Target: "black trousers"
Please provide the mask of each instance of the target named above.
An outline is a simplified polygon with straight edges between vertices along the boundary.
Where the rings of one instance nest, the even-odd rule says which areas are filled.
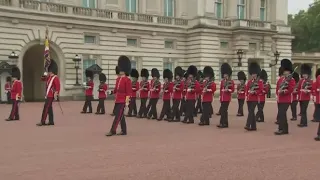
[[[210,115],[211,117],[214,112],[213,111],[213,107],[211,102],[210,104]]]
[[[244,115],[243,108],[245,100],[246,99],[238,99],[238,114],[243,115]]]
[[[123,133],[127,133],[127,128],[124,114],[125,108],[125,103],[115,103],[118,104],[114,106],[116,107],[115,113],[116,111],[114,118],[114,119],[110,132],[115,133],[116,133],[117,128],[119,123],[120,123],[121,129],[121,130]]]
[[[149,100],[150,107],[149,111],[147,115],[147,117],[151,118],[151,117],[156,119],[157,117],[157,106],[158,98],[153,98]]]
[[[11,104],[12,103],[11,96],[11,92],[9,92],[11,91],[7,92],[7,104]]]
[[[202,123],[206,124],[210,124],[210,117],[211,113],[210,115],[212,104],[212,102],[202,102],[202,106],[203,110],[200,120]]]
[[[320,136],[320,121],[318,127],[317,135]]]
[[[172,120],[176,119],[174,120],[178,120],[180,121],[181,114],[180,113],[179,107],[180,103],[181,100],[179,99],[173,99],[172,112],[172,118],[171,116]]]
[[[136,101],[136,97],[131,97],[129,105],[129,107],[128,116],[129,114],[131,117],[132,113],[135,117],[137,114],[137,108]]]
[[[202,113],[203,109],[202,111],[202,105],[201,96],[199,96],[197,100],[197,102],[195,108],[194,114],[197,115],[198,113]]]
[[[97,109],[97,113],[105,114],[105,103],[104,105],[105,98],[99,98],[98,103]]]
[[[184,115],[186,111],[186,100],[184,96],[181,100],[180,109],[180,115]]]
[[[318,104],[314,103],[314,107],[313,120],[320,120],[316,118],[320,118],[318,115],[317,117],[317,105]]]
[[[300,111],[299,115],[301,115],[301,103],[299,103]]]
[[[246,123],[246,127],[253,129],[256,129],[256,124],[255,109],[258,103],[257,101],[247,101],[248,113],[247,121]]]
[[[115,115],[116,111],[116,104],[117,106],[116,102],[113,108],[112,115]]]
[[[255,117],[256,120],[260,120],[260,121],[264,122],[264,114],[263,110],[265,105],[265,101],[261,101],[257,104],[258,110]]]
[[[83,112],[87,112],[88,107],[89,109],[88,113],[89,112],[92,113],[92,104],[93,96],[86,96],[85,102],[83,108]]]
[[[220,125],[228,126],[228,109],[230,102],[221,102],[220,110],[219,110],[221,115],[220,116]]]
[[[163,100],[163,104],[162,111],[161,111],[159,119],[163,119],[166,114],[167,119],[170,119],[171,117],[171,100],[169,99],[165,99],[167,100]]]
[[[194,123],[194,112],[196,100],[194,99],[190,100],[186,100],[185,107],[186,108],[185,113],[184,122],[187,122]]]
[[[279,103],[277,103],[278,112],[277,113],[276,122],[279,123]]]
[[[45,99],[45,103],[44,105],[42,114],[41,119],[41,123],[44,124],[46,120],[48,115],[49,115],[49,124],[54,124],[54,117],[52,104],[54,99],[53,97],[48,97]]]
[[[291,107],[292,117],[292,118],[296,119],[297,117],[297,107],[298,101],[293,101],[290,106]],[[300,114],[301,112],[301,101],[300,103]]]
[[[146,116],[148,112],[147,109],[146,105],[147,101],[147,98],[140,98],[140,106],[138,114],[138,116],[142,116],[140,117],[145,116]]]
[[[12,107],[9,118],[7,119],[13,119],[11,120],[15,119],[19,119],[20,118],[19,115],[19,99],[18,101],[14,99],[13,101],[12,99]]]
[[[284,132],[288,132],[288,124],[287,115],[287,111],[290,105],[290,103],[279,103],[278,106],[278,116],[279,124],[278,129],[284,131]]]
[[[307,101],[300,101],[301,107],[301,117],[300,124],[306,125],[308,124],[307,115],[307,109],[309,104],[309,100]]]

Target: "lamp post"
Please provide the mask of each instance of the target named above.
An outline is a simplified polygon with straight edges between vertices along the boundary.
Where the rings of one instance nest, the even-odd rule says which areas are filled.
[[[242,66],[242,62],[241,62],[243,54],[244,54],[244,51],[240,49],[238,51],[237,49],[238,61],[238,66],[241,67]]]
[[[76,70],[76,84],[75,82],[74,86],[80,86],[81,84],[80,85],[78,75],[78,71],[80,67],[81,66],[79,66],[81,61],[81,57],[76,54],[76,55],[73,59],[75,66],[74,67]]]
[[[16,65],[19,57],[13,50],[12,52],[8,57],[11,62],[12,60],[12,63]]]
[[[279,61],[280,54],[277,50],[274,54],[275,59],[275,63],[274,64],[270,64],[269,67],[273,67],[273,66],[277,65],[278,59]]]

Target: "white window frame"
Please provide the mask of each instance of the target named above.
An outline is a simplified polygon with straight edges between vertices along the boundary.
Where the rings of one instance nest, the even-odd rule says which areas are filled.
[[[129,61],[134,61],[136,64],[136,68],[138,72],[140,72],[142,68],[142,62],[141,57],[137,56],[129,56],[127,57],[131,60]]]
[[[167,2],[167,7],[164,7],[167,11],[166,10],[167,14],[164,14],[164,16],[169,17],[175,17],[175,7],[176,9],[175,5],[175,3],[176,5],[175,0],[172,0],[172,16],[169,16],[168,12],[170,12],[168,10],[169,6],[168,7],[169,2],[168,4]],[[170,1],[168,0],[164,0],[163,2],[163,6],[165,5],[165,1]]]
[[[167,49],[176,49],[176,45],[175,40],[167,39],[164,41],[164,48]],[[171,48],[167,47],[166,46],[167,41],[168,42],[172,42],[172,47]]]
[[[260,9],[259,13],[260,11],[259,15],[259,17],[261,13],[261,9],[264,9],[264,19],[262,20],[260,16],[260,20],[263,21],[267,21],[267,0],[264,0],[264,4],[265,3],[263,6],[260,2]],[[262,0],[259,1],[261,2]]]
[[[215,0],[215,7],[217,7],[217,4],[221,4],[222,9],[221,10],[221,17],[219,19],[225,18],[224,17],[224,10],[223,6],[224,2],[223,4],[224,0]],[[216,13],[215,11],[215,16],[218,18],[217,12],[215,8]]]
[[[225,41],[224,40],[220,41],[220,42],[219,46],[220,44],[220,49],[229,49],[230,47],[230,45],[228,41]],[[227,45],[227,47],[222,47],[222,45],[221,47],[222,43],[226,43]]]
[[[89,7],[90,5],[90,1],[93,1],[91,0],[86,0],[87,6],[86,4],[85,8],[91,8]],[[93,8],[97,8],[97,2],[98,4],[97,0],[93,0],[95,1],[95,7]]]
[[[137,37],[127,37],[127,47],[139,47],[140,45],[140,39]],[[128,44],[128,40],[136,40],[136,45],[134,46],[135,45],[130,45]]]
[[[133,0],[127,0],[129,1],[125,0],[125,3],[129,2],[129,10],[127,9],[126,8],[127,12],[132,13],[138,13],[139,11],[139,0],[136,0],[136,12],[132,12],[132,8],[131,3],[132,5],[131,1]],[[126,6],[127,8],[127,5]]]
[[[239,20],[240,18],[241,20],[240,15],[241,17],[240,9],[241,11],[241,7],[243,7],[244,15],[243,19],[247,18],[246,17],[246,0],[243,0],[244,1],[243,5],[241,2],[242,0],[238,0],[237,7],[237,11],[239,11],[237,16]]]
[[[81,67],[82,71],[82,82],[85,82],[86,80],[85,74],[85,70],[91,66],[85,68],[84,65],[84,61],[87,60],[91,60],[95,61],[95,64],[98,64],[98,58],[97,56],[89,55],[82,55]]]
[[[85,33],[84,36],[84,44],[98,44],[99,42],[99,36],[97,34]],[[94,43],[92,43],[86,42],[86,36],[90,36],[94,37]]]
[[[259,47],[258,49],[259,45],[257,42],[249,42],[248,47],[249,51],[258,51],[256,50],[260,49]],[[254,43],[255,47],[254,49],[250,47],[252,46],[250,45],[253,45]]]

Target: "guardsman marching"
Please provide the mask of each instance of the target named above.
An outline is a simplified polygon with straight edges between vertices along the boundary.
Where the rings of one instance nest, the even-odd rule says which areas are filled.
[[[317,111],[316,113],[317,108],[317,104],[315,103],[316,101],[316,94],[314,93],[313,92],[312,97],[314,104],[314,108],[313,119],[310,121],[315,122],[320,122],[320,116],[317,117]],[[317,81],[316,79],[313,83],[313,87],[316,87],[318,82]],[[320,76],[320,71],[319,74]],[[317,79],[317,76],[316,77]]]
[[[284,69],[283,71],[283,67],[279,67],[278,74],[278,79],[276,84],[277,84],[281,83],[279,82],[282,81],[283,73]],[[277,103],[277,107],[279,110],[279,102],[278,93],[277,91],[276,91],[275,95],[276,93]],[[276,121],[275,124],[279,124],[279,113],[277,113]]]
[[[301,109],[300,114],[301,112],[301,120],[299,125],[298,123],[298,127],[307,127],[308,122],[307,117],[307,110],[311,96],[312,92],[311,93],[312,89],[313,82],[311,78],[311,67],[307,64],[302,64],[301,66],[301,70],[300,74],[302,75],[302,79],[299,83],[298,87],[299,99]]]
[[[149,77],[149,71],[146,69],[142,69],[140,74],[141,78],[139,92],[140,102],[140,106],[139,111],[137,117],[138,118],[146,118],[148,112],[147,111],[147,103],[150,86],[148,79]]]
[[[183,72],[182,83],[184,84],[182,92],[182,97],[180,107],[180,114],[181,116],[185,116],[185,112],[186,108],[185,103],[186,105],[186,96],[185,98],[186,94],[186,87],[185,89],[187,77],[187,73],[184,69]]]
[[[191,65],[188,69],[187,72],[188,78],[185,82],[186,99],[186,103],[185,105],[186,107],[184,120],[182,121],[183,123],[192,124],[194,123],[194,111],[198,92],[199,94],[200,89],[200,85],[198,81],[196,80],[197,74],[197,69],[195,66]]]
[[[137,108],[136,101],[137,93],[139,89],[139,83],[138,79],[139,77],[139,73],[136,69],[132,69],[131,72],[130,77],[131,75],[132,87],[132,92],[130,100],[128,115],[128,117],[134,117],[132,116],[136,117],[138,113],[137,112]]]
[[[247,104],[248,110],[248,115],[246,124],[244,128],[245,129],[248,131],[257,131],[256,124],[255,109],[258,104],[259,99],[259,95],[263,92],[263,81],[258,77],[259,73],[260,75],[261,69],[258,63],[254,62],[249,64],[249,74],[251,75],[252,79],[247,82],[246,87]]]
[[[112,126],[110,130],[106,135],[107,136],[112,136],[116,134],[116,132],[119,122],[121,127],[121,132],[116,135],[127,135],[127,128],[124,114],[125,108],[125,107],[129,105],[130,97],[132,94],[132,83],[129,77],[128,76],[131,72],[131,63],[128,57],[124,56],[120,56],[118,60],[118,65],[120,78],[117,83],[114,90],[115,90],[116,98],[115,103],[119,104],[116,107],[116,112]]]
[[[12,70],[12,80],[11,95],[12,107],[11,112],[8,119],[5,120],[7,121],[11,121],[20,120],[19,113],[19,102],[21,101],[22,93],[22,83],[20,80],[21,75],[20,71],[18,67],[13,67]]]
[[[198,96],[197,99],[195,110],[194,115],[196,117],[198,113],[202,113],[202,103],[201,101],[202,97],[201,97],[203,89],[203,84],[204,76],[203,72],[199,70],[198,73],[197,81],[199,82],[200,86],[200,90],[199,94],[196,95]]]
[[[316,75],[316,79],[313,84],[312,92],[314,97],[315,109],[315,115],[314,119],[317,120],[319,120],[320,118],[320,67],[318,70],[317,68]],[[317,135],[314,139],[317,141],[320,141],[320,121],[319,123],[318,129],[317,131]]]
[[[164,82],[162,89],[163,89],[163,96],[162,94],[163,101],[163,105],[162,110],[160,114],[160,116],[158,120],[159,121],[163,120],[163,119],[166,114],[166,119],[164,120],[168,120],[171,119],[172,114],[171,113],[171,97],[173,90],[173,84],[172,80],[173,78],[173,74],[171,70],[167,69],[166,68],[163,72],[163,76]]]
[[[256,122],[264,122],[264,108],[267,92],[268,94],[269,88],[270,86],[267,84],[268,80],[268,76],[266,71],[263,68],[260,73],[259,77],[263,82],[263,89],[261,93],[259,95],[258,103],[257,108],[258,106],[258,110],[255,117],[256,117]]]
[[[147,116],[148,119],[157,119],[157,103],[159,99],[160,95],[161,87],[161,82],[159,81],[160,75],[160,74],[157,68],[153,68],[151,71],[151,75],[153,79],[152,79],[150,87],[150,96],[149,103],[147,108],[149,110]],[[150,105],[150,108],[148,108],[149,107]]]
[[[116,84],[120,78],[119,71],[119,70],[118,66],[115,67],[115,72],[117,77],[116,80]],[[116,103],[115,103],[112,113],[109,115],[114,116],[115,115],[116,107],[114,107],[118,104]],[[114,94],[115,95],[113,90],[112,92],[111,90],[110,95]]]
[[[13,79],[9,76],[7,77],[6,77],[5,92],[7,96],[7,104],[11,104],[11,88],[12,84],[11,86],[12,80]]]
[[[105,114],[105,106],[104,102],[107,96],[108,85],[106,83],[106,79],[107,81],[106,75],[104,73],[100,73],[99,76],[100,86],[99,84],[98,91],[98,96],[99,100],[98,101],[97,110],[95,114],[100,115]]]
[[[292,103],[290,105],[292,114],[292,118],[289,120],[293,121],[296,121],[297,119],[297,108],[299,97],[298,87],[300,83],[299,76],[299,74],[295,72],[293,74],[293,79],[294,79],[296,84],[294,90],[292,94]],[[300,110],[301,112],[301,107]]]
[[[203,111],[201,116],[199,125],[202,126],[206,125],[210,125],[210,116],[212,112],[212,104],[214,93],[216,90],[216,85],[213,79],[214,73],[213,69],[209,66],[205,66],[203,71],[204,75],[204,77],[202,93],[201,98],[202,96],[202,105]]]
[[[182,97],[182,92],[184,87],[184,83],[182,80],[183,74],[184,76],[183,69],[179,66],[177,66],[174,71],[175,80],[174,82],[172,98],[173,102],[172,109],[172,119],[168,121],[171,122],[180,122],[181,120],[181,116],[179,107]]]
[[[230,102],[232,98],[232,94],[234,91],[234,82],[235,81],[231,80],[232,70],[229,64],[227,63],[223,63],[221,67],[220,73],[221,73],[223,79],[221,80],[220,87],[220,100],[221,104],[220,109],[220,124],[216,126],[219,128],[228,128],[228,109]]]
[[[58,72],[58,67],[56,63],[52,58],[51,61],[49,68],[48,66],[48,72],[47,76],[42,76],[41,80],[46,82],[46,90],[45,103],[44,105],[40,123],[36,124],[38,126],[50,125],[54,125],[54,118],[53,107],[52,105],[54,100],[59,101],[60,86],[61,88],[59,77],[57,76]],[[49,123],[47,124],[45,123],[48,115],[49,117]]]
[[[281,62],[281,66],[283,69],[283,77],[281,77],[277,84],[276,91],[278,95],[278,103],[279,101],[278,110],[279,124],[278,131],[275,132],[275,135],[281,135],[288,134],[289,132],[288,128],[287,115],[287,111],[289,107],[292,102],[292,93],[294,89],[295,85],[295,81],[292,77],[293,74],[292,63],[291,61],[287,59],[283,59]]]
[[[82,112],[80,113],[88,113],[92,113],[92,108],[93,92],[94,87],[93,76],[93,72],[89,70],[86,70],[85,73],[87,80],[87,82],[85,84],[85,101]],[[89,107],[89,111],[87,112],[87,110]]]
[[[238,79],[240,82],[239,86],[238,84],[237,87],[237,91],[238,107],[238,111],[237,116],[244,116],[243,108],[245,100],[246,95],[245,94],[246,80],[246,76],[244,72],[243,71],[239,71],[237,75]]]

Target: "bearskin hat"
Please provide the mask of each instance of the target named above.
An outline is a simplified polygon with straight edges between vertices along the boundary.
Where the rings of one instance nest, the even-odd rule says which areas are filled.
[[[169,78],[167,79],[172,80],[173,78],[173,74],[171,70],[167,69],[166,68],[163,72],[163,78]]]
[[[227,63],[224,63],[222,64],[220,69],[221,69],[220,71],[221,73],[222,78],[224,74],[228,74],[230,77],[232,74],[232,70],[231,66]]]
[[[294,72],[292,76],[296,83],[298,83],[300,79],[300,77],[298,73]]]
[[[11,73],[12,77],[17,79],[20,80],[21,76],[21,74],[20,69],[16,66],[14,66],[11,71]]]
[[[140,75],[141,77],[145,77],[147,80],[149,77],[149,71],[147,69],[143,68],[141,71]]]
[[[284,71],[288,71],[292,72],[293,71],[292,62],[288,59],[285,59],[281,60],[281,67],[282,67]]]
[[[278,72],[278,76],[282,76],[284,71],[285,70],[281,67],[279,67]]]
[[[261,70],[260,66],[257,62],[253,62],[249,64],[249,73],[250,75],[255,74],[259,75],[257,74],[259,74]]]
[[[58,66],[54,60],[52,59],[51,58],[51,62],[48,68],[48,72],[51,72],[56,75],[58,74]]]
[[[311,75],[312,72],[310,71],[312,71],[310,66],[307,64],[302,64],[300,69],[300,73],[301,75],[306,74]]]
[[[100,73],[99,76],[99,81],[102,82],[106,82],[107,79],[105,74],[104,73]]]
[[[139,73],[136,69],[132,69],[131,72],[130,76],[135,78],[139,78]]]
[[[318,68],[316,72],[316,74],[315,78],[317,78],[320,74],[320,68]]]
[[[174,75],[175,77],[178,76],[182,77],[183,75],[183,69],[179,66],[177,66],[174,71]]]
[[[153,68],[151,71],[151,76],[154,77],[160,78],[160,74],[157,68]]]
[[[263,69],[262,69],[259,75],[260,79],[261,79],[265,82],[269,81],[268,80],[268,77],[267,72]]]
[[[131,72],[131,62],[127,56],[120,56],[118,59],[118,64],[119,72],[123,72],[127,75],[129,75]]]
[[[207,66],[205,66],[203,70],[203,73],[204,77],[210,77],[210,78],[214,77],[214,72],[212,68],[213,67]]]
[[[92,79],[93,79],[93,71],[89,70],[86,70],[85,73],[86,77],[88,77]]]
[[[6,78],[6,82],[11,82],[12,80],[13,79],[9,76],[7,77]]]
[[[237,74],[238,80],[242,80],[246,81],[246,75],[243,71],[239,71]]]
[[[198,73],[198,72],[197,68],[193,65],[192,65],[188,67],[187,72],[187,76],[192,75],[193,77],[197,77]]]
[[[116,75],[119,75],[119,69],[117,65],[115,68]]]

